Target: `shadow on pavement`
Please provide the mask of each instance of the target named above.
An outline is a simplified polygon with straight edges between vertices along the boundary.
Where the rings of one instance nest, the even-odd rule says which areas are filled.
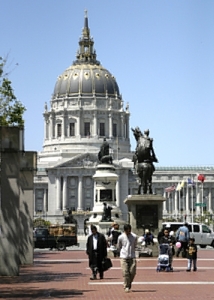
[[[54,299],[72,298],[78,299],[78,297],[82,297],[84,293],[91,292],[91,290],[87,290],[81,291],[73,289],[65,290],[47,289],[27,288],[23,290],[23,288],[21,289],[12,289],[9,288],[1,290],[1,293],[0,298],[7,299],[41,299],[56,298]]]

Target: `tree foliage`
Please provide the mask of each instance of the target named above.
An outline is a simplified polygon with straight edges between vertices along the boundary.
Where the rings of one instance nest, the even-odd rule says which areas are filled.
[[[14,93],[13,89],[11,85],[11,81],[8,78],[8,73],[5,72],[6,62],[7,64],[7,58],[4,58],[0,57],[0,126],[12,126],[16,125],[22,127],[24,126],[24,122],[23,115],[26,110],[26,109],[22,104],[16,97]]]

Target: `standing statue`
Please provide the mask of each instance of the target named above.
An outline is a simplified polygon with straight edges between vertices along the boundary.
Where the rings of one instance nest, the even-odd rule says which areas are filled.
[[[106,222],[104,221],[109,222],[113,221],[112,220],[111,217],[111,213],[112,207],[107,205],[106,203],[103,203],[104,207],[103,208],[103,213],[101,222]]]
[[[141,188],[143,188],[143,194],[148,194],[146,193],[152,194],[152,176],[155,170],[155,168],[153,162],[158,162],[158,158],[157,160],[153,147],[153,139],[149,137],[149,130],[145,130],[143,135],[139,127],[134,128],[136,129],[131,128],[133,132],[133,134],[136,140],[137,144],[135,153],[133,157],[134,166],[135,168],[139,178],[140,178],[140,182],[138,190],[138,194],[141,194]]]
[[[98,154],[98,158],[101,163],[112,164],[112,156],[110,156],[109,152],[109,148],[110,148],[109,144],[106,140],[106,138],[104,138],[103,143],[100,148],[100,150]]]
[[[64,218],[65,221],[64,224],[74,224],[76,225],[75,230],[76,234],[77,232],[77,228],[78,224],[77,220],[73,217],[72,212],[72,210],[70,209],[68,209],[67,214]]]

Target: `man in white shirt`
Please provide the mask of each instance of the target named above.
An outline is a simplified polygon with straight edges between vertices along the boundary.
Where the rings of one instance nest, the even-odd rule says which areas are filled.
[[[131,230],[131,225],[129,224],[125,224],[124,227],[124,233],[119,236],[118,238],[118,242],[117,247],[120,252],[120,258],[122,271],[124,279],[124,288],[125,292],[129,292],[131,288],[131,285],[133,281],[136,274],[136,266],[135,249],[137,245],[137,238],[136,234],[132,233]]]

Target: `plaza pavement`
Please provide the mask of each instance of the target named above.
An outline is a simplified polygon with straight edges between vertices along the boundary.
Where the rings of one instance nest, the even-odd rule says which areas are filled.
[[[75,247],[65,251],[36,250],[34,253],[34,264],[31,266],[24,266],[20,268],[20,276],[16,277],[0,277],[0,299],[10,300],[15,299],[21,300],[36,299],[83,299],[87,300],[92,299],[106,300],[135,299],[148,299],[170,300],[177,299],[199,300],[214,299],[214,249],[199,249],[198,254],[198,272],[186,272],[187,260],[180,258],[175,258],[173,263],[174,273],[156,272],[157,258],[142,258],[138,259],[137,268],[137,273],[130,293],[125,293],[123,289],[123,280],[121,271],[119,258],[112,258],[113,267],[104,274],[104,280],[89,281],[91,273],[88,267],[88,260],[84,250],[79,250]]]

